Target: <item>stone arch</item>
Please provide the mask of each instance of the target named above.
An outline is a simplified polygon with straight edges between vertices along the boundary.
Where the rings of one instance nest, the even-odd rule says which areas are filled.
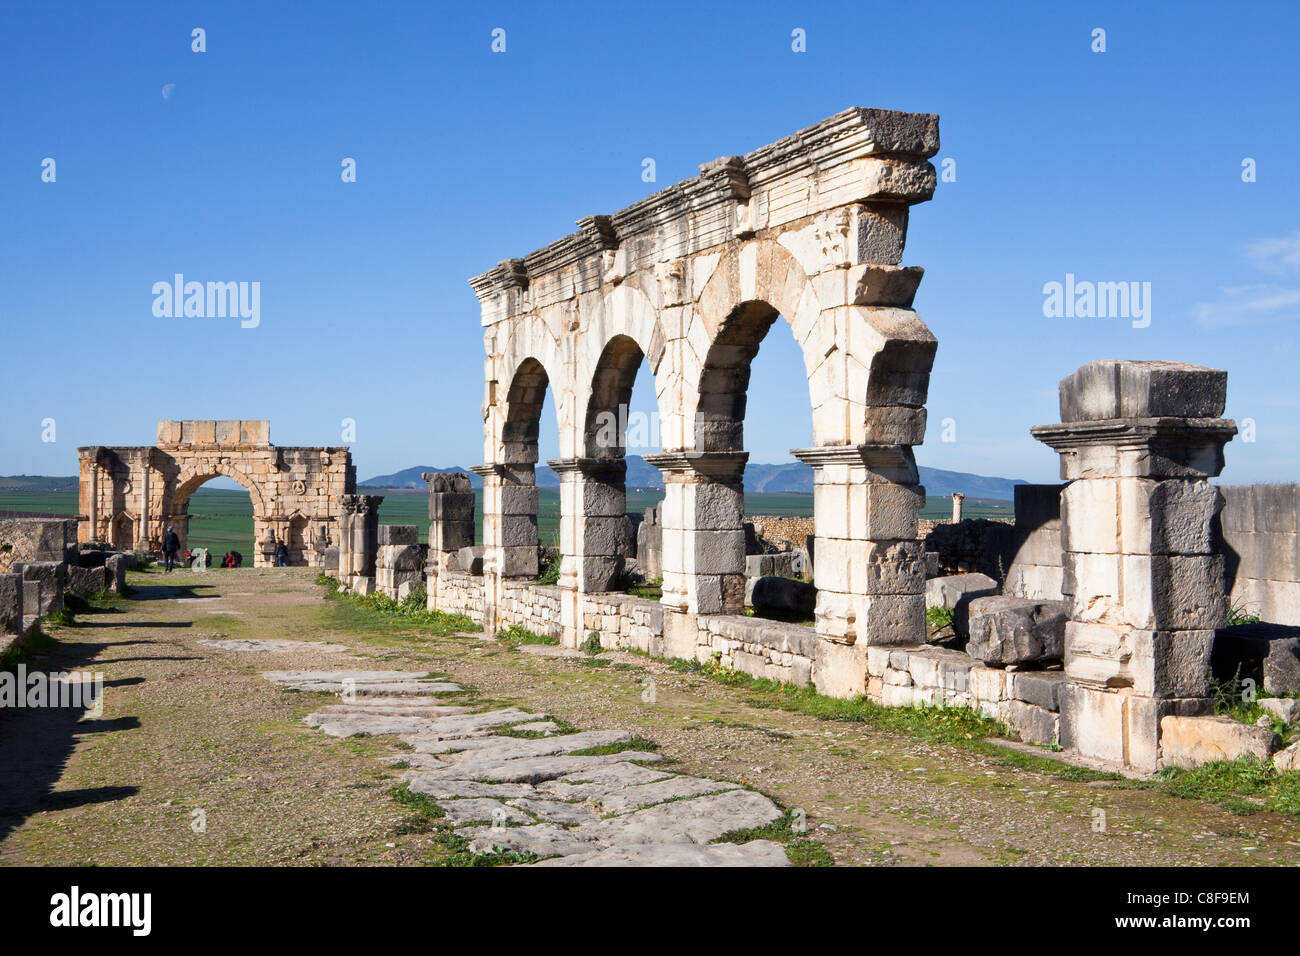
[[[185,464],[174,480],[169,496],[172,512],[176,514],[184,514],[188,512],[188,504],[193,493],[206,482],[217,477],[228,477],[235,481],[249,493],[255,519],[266,517],[268,513],[263,491],[252,477],[228,464],[221,462],[213,464],[194,467]]]
[[[654,380],[656,406],[662,427],[674,417],[676,411],[669,385],[664,336],[657,311],[643,291],[625,284],[617,287],[602,299],[598,308],[584,318],[583,333],[577,345],[575,384],[575,402],[582,417],[576,421],[582,429],[573,442],[578,454],[591,458],[622,457],[625,451],[621,427],[617,447],[602,449],[597,439],[598,419],[603,413],[618,413],[619,406],[626,407],[642,360],[646,361]]]
[[[687,338],[692,350],[683,372],[694,386],[685,398],[690,446],[700,451],[741,451],[743,447],[743,420],[751,363],[771,327],[780,316],[788,323],[803,355],[813,413],[814,439],[820,443],[818,410],[829,400],[834,347],[827,349],[813,333],[823,313],[812,283],[800,262],[778,242],[758,240],[727,249],[700,294]]]

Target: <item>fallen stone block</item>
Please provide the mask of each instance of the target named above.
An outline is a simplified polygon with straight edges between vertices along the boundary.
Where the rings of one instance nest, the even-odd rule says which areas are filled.
[[[813,584],[784,577],[760,577],[754,584],[752,594],[752,604],[757,612],[773,612],[795,614],[812,614],[815,608],[817,591]]]
[[[67,565],[60,562],[28,562],[21,565],[24,582],[39,583],[39,598],[36,612],[41,618],[63,608],[63,595]]]
[[[1262,710],[1288,723],[1295,722],[1300,719],[1300,700],[1293,698],[1258,698],[1257,702]]]
[[[1265,691],[1272,694],[1287,695],[1300,692],[1300,627],[1289,626],[1264,622],[1221,628],[1215,632],[1211,658],[1211,667],[1216,677],[1222,680],[1252,678],[1261,681]]]
[[[1275,770],[1280,773],[1300,771],[1300,741],[1298,741],[1279,751],[1272,757]]]
[[[1037,601],[1013,597],[987,596],[970,601],[968,616],[969,641],[965,651],[972,657],[990,664],[1020,664],[1059,660],[1063,656],[1067,607],[1063,601]]]
[[[1165,716],[1160,720],[1160,741],[1162,764],[1169,766],[1193,767],[1213,761],[1231,761],[1244,756],[1252,756],[1262,760],[1268,760],[1272,752],[1280,743],[1280,737],[1270,729],[1246,724],[1225,717]]]
[[[67,590],[83,598],[88,599],[106,590],[108,586],[108,575],[104,567],[84,567],[69,565],[67,569]]]
[[[123,593],[126,587],[126,573],[133,565],[133,555],[118,553],[108,557],[105,562],[105,566],[109,573],[109,585],[115,593]]]

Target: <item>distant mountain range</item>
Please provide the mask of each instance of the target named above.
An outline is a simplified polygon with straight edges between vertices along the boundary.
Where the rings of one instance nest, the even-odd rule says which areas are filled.
[[[1013,499],[1015,485],[1027,483],[1022,480],[977,475],[920,466],[920,477],[928,495],[937,496],[961,493],[969,497],[1009,501]],[[811,494],[813,489],[813,470],[799,461],[785,464],[749,463],[743,476],[747,491],[763,493],[796,493]],[[467,468],[455,467],[415,466],[392,474],[377,476],[359,483],[361,488],[424,489],[428,486],[420,474],[431,472],[467,472],[474,487],[481,487],[481,479]],[[628,488],[662,489],[663,483],[661,472],[638,455],[627,455],[627,484]],[[549,466],[539,465],[536,472],[539,487],[559,488],[559,476]]]

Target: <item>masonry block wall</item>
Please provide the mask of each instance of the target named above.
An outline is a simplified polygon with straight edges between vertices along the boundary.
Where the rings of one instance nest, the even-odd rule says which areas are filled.
[[[1300,626],[1300,484],[1270,484],[1243,486],[1223,486],[1219,489],[1225,501],[1217,529],[1219,549],[1225,559],[1225,588],[1234,607],[1268,622]]]

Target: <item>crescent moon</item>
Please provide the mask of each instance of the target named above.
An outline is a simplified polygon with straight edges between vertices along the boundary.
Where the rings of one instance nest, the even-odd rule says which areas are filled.
[[[167,83],[162,88],[162,97],[165,99],[169,99],[171,94],[176,87],[176,83]]]

